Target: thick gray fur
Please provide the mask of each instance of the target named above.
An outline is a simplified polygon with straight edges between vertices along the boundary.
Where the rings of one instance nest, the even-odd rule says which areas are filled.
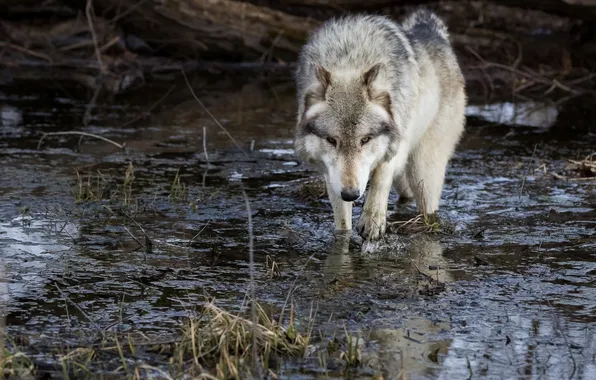
[[[418,10],[405,19],[401,24],[381,15],[355,15],[329,20],[313,33],[301,51],[296,75],[298,111],[295,138],[295,146],[298,157],[316,166],[325,175],[329,194],[334,209],[336,229],[351,229],[351,208],[339,201],[349,190],[361,197],[363,192],[362,181],[370,181],[370,188],[358,228],[364,239],[374,241],[384,234],[388,192],[386,176],[390,178],[401,198],[415,198],[420,211],[425,214],[437,212],[446,166],[463,132],[466,98],[463,76],[449,40],[448,29],[438,16],[427,10]]]

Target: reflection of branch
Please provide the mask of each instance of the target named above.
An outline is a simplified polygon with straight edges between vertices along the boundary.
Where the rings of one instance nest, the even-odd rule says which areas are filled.
[[[150,116],[150,114],[158,105],[164,101],[175,88],[177,86],[173,85],[165,94],[149,107],[145,113],[126,122],[120,125],[120,127],[122,127],[127,126],[145,118]]]
[[[57,284],[54,284],[56,289],[65,300],[72,305],[90,322],[93,327],[95,327],[105,340],[105,333],[100,327],[82,308],[76,303],[69,298],[60,288]]]
[[[577,370],[577,364],[574,357],[572,352],[570,343],[565,333],[562,328],[558,318],[554,310],[552,303],[547,299],[547,303],[550,308],[554,324],[555,330],[559,332],[559,333],[563,338],[566,346],[569,351],[569,356],[572,362],[573,366],[573,370],[569,378],[573,378],[575,373]]]
[[[409,259],[414,267],[420,275],[421,275],[431,282],[437,282],[435,283],[440,284],[442,283],[438,280],[433,278],[429,275],[421,271],[419,268],[411,258]]]
[[[126,231],[133,239],[134,240],[142,247],[146,249],[148,248],[142,242],[138,240],[126,226],[123,226],[123,227]]]
[[[145,240],[145,244],[141,244],[147,248],[150,248],[154,245],[143,227],[129,214],[124,211],[125,210],[120,209],[120,213],[121,213],[127,218],[133,222],[142,232],[144,236]]]
[[[227,130],[207,108],[195,93],[191,86],[185,73],[184,69],[181,69],[182,73],[189,89],[194,98],[199,104],[201,107],[207,114],[216,124],[219,128],[223,130],[226,134],[236,146],[244,155],[248,155],[246,153],[240,146]]]

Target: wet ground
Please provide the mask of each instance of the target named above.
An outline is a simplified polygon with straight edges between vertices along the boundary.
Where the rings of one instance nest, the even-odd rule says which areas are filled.
[[[563,173],[567,158],[581,159],[596,150],[595,134],[552,134],[549,126],[569,122],[557,119],[557,110],[532,103],[496,102],[470,105],[468,130],[448,170],[440,212],[444,228],[434,233],[406,233],[402,230],[388,236],[379,252],[361,255],[358,238],[333,240],[331,208],[314,181],[317,175],[294,158],[291,143],[294,114],[292,84],[285,81],[195,78],[192,87],[244,151],[240,151],[192,98],[183,81],[155,84],[131,96],[105,100],[95,107],[88,106],[90,96],[60,83],[3,82],[0,88],[0,158],[1,166],[0,201],[1,297],[7,336],[5,344],[11,349],[20,349],[36,362],[42,372],[60,376],[60,355],[97,343],[98,336],[111,332],[142,334],[156,341],[174,336],[185,318],[194,315],[207,297],[215,297],[218,306],[238,312],[249,288],[249,239],[244,190],[250,203],[253,224],[256,297],[276,317],[287,304],[293,303],[297,321],[315,320],[315,343],[308,360],[284,362],[275,370],[281,378],[368,378],[381,372],[386,379],[596,379],[596,181],[566,181],[553,179],[552,173]],[[347,371],[322,348],[332,335],[355,335],[363,366]],[[37,149],[42,133],[77,130],[95,134],[126,144],[126,152],[105,141],[75,136],[48,136]],[[130,360],[131,367],[145,363],[167,371],[169,366],[147,353]],[[417,215],[413,207],[405,206],[390,217],[395,226]],[[108,356],[104,371],[112,371],[122,363]]]

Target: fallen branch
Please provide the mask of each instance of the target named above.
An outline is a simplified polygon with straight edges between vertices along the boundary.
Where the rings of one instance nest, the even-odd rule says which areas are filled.
[[[481,65],[473,68],[484,70],[488,68],[495,68],[508,71],[512,73],[533,81],[536,83],[538,83],[550,86],[547,93],[552,91],[551,87],[558,87],[566,91],[571,93],[578,94],[579,91],[568,87],[562,84],[558,81],[556,79],[552,80],[542,76],[535,75],[531,73],[524,71],[508,65],[495,62],[491,62],[486,60],[481,56],[472,48],[469,46],[465,46],[466,50],[472,54],[476,58],[480,61]]]
[[[111,144],[123,150],[125,149],[126,143],[120,144],[114,141],[99,135],[89,133],[85,132],[73,131],[67,131],[63,132],[52,132],[44,133],[38,142],[37,149],[40,149],[41,145],[46,137],[50,136],[71,135],[77,135],[81,136],[90,137],[102,140]]]

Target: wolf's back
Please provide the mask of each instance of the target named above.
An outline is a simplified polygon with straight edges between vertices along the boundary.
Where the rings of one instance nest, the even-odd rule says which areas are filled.
[[[448,29],[444,22],[434,13],[425,9],[419,9],[406,18],[401,25],[405,33],[421,36],[428,38],[438,38],[445,42],[449,42],[449,34]]]

